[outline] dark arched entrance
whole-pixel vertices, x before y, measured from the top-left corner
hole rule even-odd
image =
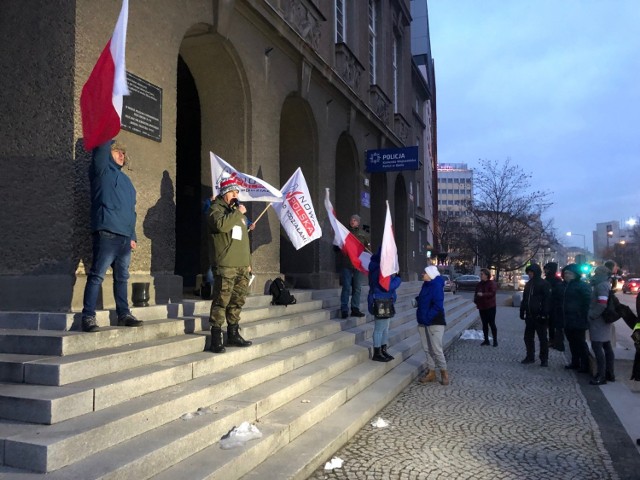
[[[281,113],[280,126],[280,186],[285,184],[299,166],[305,178],[317,215],[318,209],[322,204],[319,195],[317,181],[317,133],[316,124],[307,101],[296,95],[290,95],[284,102]],[[318,271],[319,253],[319,241],[314,241],[297,251],[281,227],[280,246],[280,271],[286,274],[287,279],[297,287],[307,288],[312,286],[311,274]]]

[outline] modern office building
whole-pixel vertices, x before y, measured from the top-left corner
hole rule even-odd
[[[467,164],[461,163],[451,163],[447,164],[439,163],[437,167],[437,181],[438,211],[447,213],[456,216],[464,217],[473,200],[473,171],[467,167]]]

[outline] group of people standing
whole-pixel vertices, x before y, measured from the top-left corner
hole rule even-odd
[[[603,315],[612,285],[612,275],[617,271],[617,265],[611,260],[596,268],[594,274],[588,282],[583,280],[577,264],[569,264],[561,270],[561,279],[557,277],[557,263],[551,263],[544,265],[545,278],[542,278],[542,270],[538,264],[530,264],[525,271],[530,277],[524,289],[522,302],[520,306],[520,318],[525,321],[524,341],[527,354],[521,363],[526,364],[535,363],[535,336],[538,336],[540,366],[548,367],[549,346],[564,351],[564,337],[568,342],[572,361],[564,368],[576,370],[581,373],[591,373],[586,333],[588,331],[597,366],[596,375],[589,381],[593,385],[601,385],[609,381],[615,381],[613,348],[611,343],[612,335],[612,325],[606,322]]]

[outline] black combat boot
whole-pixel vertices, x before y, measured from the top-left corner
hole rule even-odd
[[[381,345],[381,352],[382,356],[388,359],[388,361],[390,361],[394,359],[394,357],[390,355],[387,351],[387,345],[385,344],[383,345]]]
[[[374,352],[372,358],[373,361],[384,362],[388,362],[390,359],[387,358],[382,355],[381,351],[381,347],[374,347]]]
[[[239,333],[239,324],[229,325],[227,327],[227,346],[248,347],[253,343],[242,338],[242,337]]]
[[[210,351],[214,353],[224,353],[226,350],[224,346],[223,335],[221,327],[217,326],[211,326],[211,340]]]

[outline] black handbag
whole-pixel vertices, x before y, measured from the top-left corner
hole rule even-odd
[[[379,299],[374,299],[373,305],[373,309],[374,317],[380,319],[385,319],[393,317],[395,314],[395,309],[393,299],[389,298],[383,298]]]

